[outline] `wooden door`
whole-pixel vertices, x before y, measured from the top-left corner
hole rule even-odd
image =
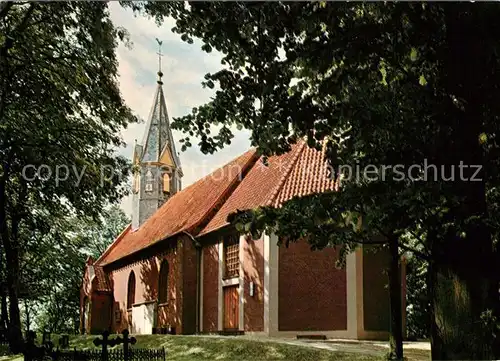
[[[224,330],[238,330],[239,326],[238,319],[239,321],[239,304],[238,285],[232,286],[224,287]]]

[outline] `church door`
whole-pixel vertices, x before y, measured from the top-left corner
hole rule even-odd
[[[224,287],[224,330],[238,330],[239,326],[238,322],[239,318],[239,304],[238,285],[233,286]]]

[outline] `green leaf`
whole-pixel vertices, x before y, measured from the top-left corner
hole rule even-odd
[[[420,75],[419,79],[419,83],[422,87],[423,86],[427,85],[427,82],[424,76],[422,75]]]
[[[415,61],[418,59],[418,53],[416,48],[412,48],[410,54],[410,60],[414,62]]]

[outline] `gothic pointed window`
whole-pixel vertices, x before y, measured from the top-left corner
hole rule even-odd
[[[135,302],[135,294],[136,284],[135,275],[133,271],[132,270],[129,276],[127,291],[127,309],[133,308],[132,307]]]
[[[158,298],[158,303],[161,304],[166,303],[168,300],[168,287],[169,265],[167,261],[167,260],[163,260],[160,267],[159,283]]]
[[[168,173],[164,173],[163,176],[163,192],[166,193],[170,193],[170,175]]]

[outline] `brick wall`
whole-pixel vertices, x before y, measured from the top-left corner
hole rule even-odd
[[[157,255],[151,255],[150,257],[133,262],[127,265],[111,271],[111,276],[113,287],[113,296],[114,300],[113,309],[113,321],[112,330],[117,331],[131,327],[128,322],[127,301],[127,289],[129,276],[133,270],[136,279],[135,296],[135,304],[140,303],[157,300],[158,295],[159,275],[159,268],[163,259],[167,260],[169,264],[168,289],[168,303],[158,306],[157,327],[164,327],[168,324],[177,327],[181,326],[181,307],[177,304],[179,297],[179,286],[176,280],[179,270],[179,261],[177,248],[164,248],[166,249],[158,251]],[[115,318],[119,315],[120,319]]]
[[[295,243],[291,243],[288,249],[281,245],[279,251],[279,312],[279,331],[312,331],[347,330],[346,283],[346,274],[345,269],[336,269],[337,251],[332,248],[325,249],[321,251],[311,251],[305,240]]]
[[[205,245],[202,250],[203,254],[203,296],[202,294],[203,302],[203,332],[213,332],[217,331],[218,319],[218,288],[219,266],[218,244],[215,242]]]
[[[263,252],[264,246],[262,237],[256,240],[248,239],[243,240],[242,244],[244,255],[243,261],[244,281],[244,331],[263,331],[264,327],[264,259]],[[254,281],[254,295],[250,297],[250,282]]]
[[[183,261],[182,272],[183,288],[182,292],[183,296],[183,334],[192,334],[196,332],[196,328],[197,286],[197,252],[192,240],[187,237],[183,237]]]
[[[176,332],[178,333],[182,332],[182,310],[180,306],[181,304],[181,291],[180,282],[178,281],[181,274],[181,254],[178,245],[175,250],[172,250],[157,257],[159,268],[163,260],[167,260],[169,269],[167,287],[168,288],[167,295],[167,302],[158,305],[158,314],[156,327],[164,328],[170,326],[176,328]],[[157,278],[156,284],[159,285],[159,278]]]

